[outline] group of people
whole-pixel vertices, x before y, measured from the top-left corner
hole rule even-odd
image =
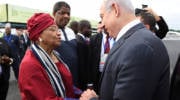
[[[83,20],[74,24],[78,24],[78,30],[74,31],[66,26],[69,23],[71,10],[70,5],[63,1],[56,2],[53,8],[53,17],[46,13],[35,13],[27,22],[27,28],[31,45],[26,51],[25,55],[22,60],[19,69],[18,85],[20,90],[21,98],[25,100],[99,100],[169,100],[169,90],[170,72],[169,57],[166,49],[161,40],[167,32],[163,31],[163,33],[160,29],[150,28],[146,25],[145,20],[142,16],[138,18],[135,14],[135,11],[130,0],[104,0],[101,5],[100,14],[101,20],[98,24],[98,34],[91,36],[91,26],[89,21]],[[158,21],[162,22],[163,18],[158,19],[154,21]],[[157,33],[157,29],[162,32]],[[8,64],[12,61],[8,60]]]
[[[8,24],[5,24],[5,31],[0,39],[1,40],[0,45],[0,78],[0,98],[1,100],[5,100],[5,98],[6,98],[9,86],[10,70],[12,66],[12,70],[13,69],[16,80],[18,80],[19,66],[20,62],[23,57],[26,50],[30,44],[28,37],[25,39],[23,34],[27,35],[26,34],[22,32],[24,31],[18,32],[18,28],[16,32],[22,34],[14,35],[16,34],[12,34],[11,28],[11,24],[10,23],[6,23]]]

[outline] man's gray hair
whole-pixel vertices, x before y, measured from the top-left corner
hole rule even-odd
[[[104,0],[106,10],[109,10],[107,11],[111,10],[111,5],[114,1],[115,2],[120,6],[123,8],[125,8],[123,9],[130,13],[135,13],[134,8],[132,4],[131,0]]]

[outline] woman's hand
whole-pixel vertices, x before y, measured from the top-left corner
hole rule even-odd
[[[80,99],[81,100],[90,100],[92,98],[98,98],[98,97],[94,90],[87,89],[87,90],[82,93]]]
[[[12,58],[11,58],[6,55],[4,55],[0,57],[0,63],[2,64],[11,65],[13,62]]]

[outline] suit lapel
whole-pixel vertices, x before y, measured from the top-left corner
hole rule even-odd
[[[101,53],[101,48],[102,50],[101,45],[103,40],[102,39],[103,35],[100,33],[97,40],[97,50],[99,53],[100,55]],[[100,56],[99,54],[98,56]],[[99,50],[99,48],[100,48],[100,49]]]
[[[139,23],[141,24],[138,24],[133,27],[126,32],[117,42],[115,42],[111,50],[110,51],[109,56],[110,56],[123,44],[126,39],[130,37],[133,33],[139,29],[144,28],[143,24]],[[109,57],[108,56],[108,58],[109,58]]]
[[[142,28],[145,28],[143,24],[141,23],[140,23],[136,25],[130,29],[116,42],[114,44],[112,48],[109,53],[105,63],[103,72],[100,79],[100,84],[102,81],[102,79],[104,75],[107,65],[107,60],[108,62],[109,58],[111,58],[111,57],[116,50],[118,50],[125,41],[126,39],[130,37],[133,33],[136,33],[134,32]]]

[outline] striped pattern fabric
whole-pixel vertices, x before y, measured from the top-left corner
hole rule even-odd
[[[65,87],[62,80],[61,75],[59,72],[57,67],[55,63],[53,62],[49,56],[41,47],[36,44],[32,44],[31,48],[33,52],[44,68],[47,73],[48,76],[51,84],[57,96],[64,98],[66,97],[65,92],[66,94],[65,90]],[[58,56],[57,52],[53,51],[54,55],[61,61],[62,61]]]

